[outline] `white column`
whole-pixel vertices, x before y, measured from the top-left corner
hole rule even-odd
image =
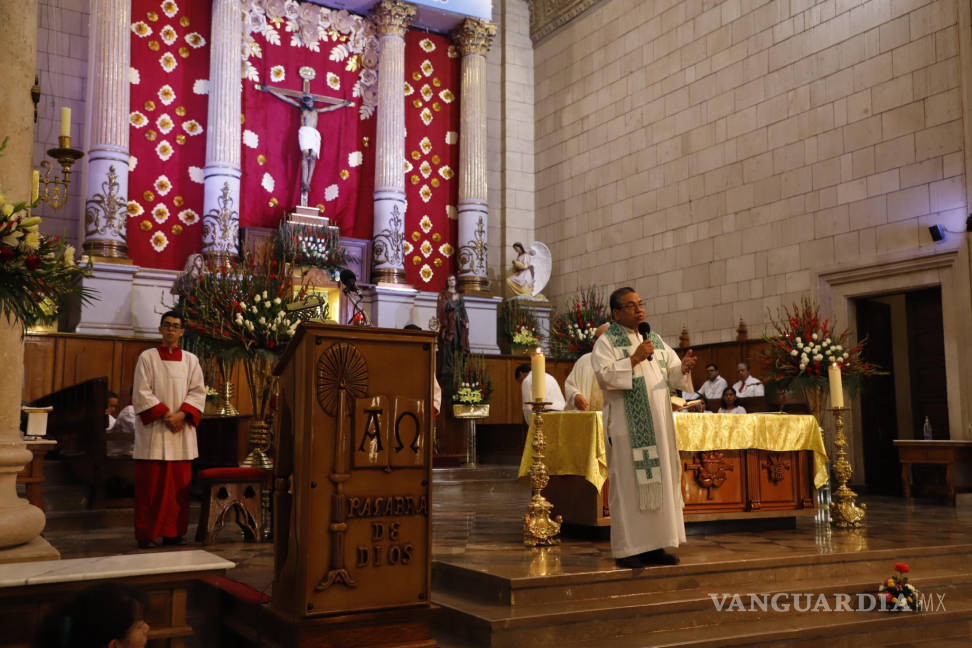
[[[85,237],[83,248],[90,255],[111,258],[127,258],[126,232],[129,152],[129,93],[131,0],[91,0],[90,11],[88,66],[89,99],[86,104],[87,154],[84,225]]]
[[[453,37],[462,55],[460,103],[460,150],[458,176],[459,188],[458,219],[458,285],[463,292],[485,292],[488,287],[487,268],[488,207],[487,192],[486,57],[496,32],[496,25],[488,21],[468,18],[454,31]]]
[[[379,97],[376,132],[376,160],[374,202],[374,221],[372,241],[372,282],[405,284],[404,256],[405,178],[404,168],[405,152],[404,82],[404,35],[416,12],[415,6],[396,0],[382,0],[372,9],[372,18],[377,26],[380,42],[380,53],[378,73],[378,87]]]
[[[241,75],[240,54],[242,43],[242,8],[239,0],[212,0],[212,15],[206,160],[204,175],[204,213],[202,225],[203,252],[208,258],[227,259],[238,256],[239,203],[241,168]]]

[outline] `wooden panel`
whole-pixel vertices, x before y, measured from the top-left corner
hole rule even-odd
[[[156,342],[147,340],[143,341],[129,340],[118,342],[118,356],[116,373],[110,382],[110,388],[118,394],[121,408],[131,403],[131,391],[133,386],[135,369],[138,357],[145,350],[157,346]]]
[[[800,473],[799,466],[799,456],[797,452],[771,452],[760,450],[750,450],[748,454],[755,455],[755,468],[758,477],[759,497],[762,510],[798,508],[798,494],[797,479]]]
[[[61,384],[55,384],[55,390],[96,377],[107,376],[110,380],[113,375],[113,359],[114,341],[109,338],[100,339],[92,338],[78,338],[71,337],[63,339],[63,354],[60,359],[62,367]],[[114,387],[109,383],[109,390]]]
[[[54,391],[54,362],[57,337],[45,335],[26,335],[24,342],[24,376],[22,396],[22,400],[30,402]]]
[[[681,487],[686,512],[727,511],[745,511],[746,472],[741,451],[680,452],[682,472]]]

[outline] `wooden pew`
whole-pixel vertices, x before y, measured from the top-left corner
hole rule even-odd
[[[130,456],[108,456],[107,416],[105,412],[109,390],[107,377],[97,377],[65,388],[37,399],[30,405],[55,407],[48,418],[47,436],[58,441],[57,455],[66,462],[72,474],[89,487],[88,508],[99,508],[109,503],[106,486],[110,483],[134,484],[134,465]],[[112,499],[110,505],[130,505],[130,498]]]

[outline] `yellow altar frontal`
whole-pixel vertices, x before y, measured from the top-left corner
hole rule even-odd
[[[680,454],[682,492],[685,516],[728,517],[764,516],[773,511],[786,515],[796,515],[795,511],[810,512],[814,503],[813,491],[827,483],[827,457],[821,431],[815,419],[808,415],[759,414],[708,414],[682,413],[675,416],[677,442]],[[550,412],[544,414],[544,429],[547,445],[544,463],[552,479],[544,494],[568,523],[599,526],[609,525],[607,470],[601,412]],[[531,423],[521,460],[519,478],[527,477],[533,459],[532,442],[534,427]]]

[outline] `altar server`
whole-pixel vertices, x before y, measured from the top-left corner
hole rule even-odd
[[[182,316],[170,310],[162,316],[160,327],[163,345],[143,351],[137,361],[133,390],[133,406],[138,415],[135,428],[135,535],[139,548],[156,547],[155,540],[161,536],[163,545],[182,545],[187,530],[189,510],[189,490],[192,474],[190,461],[198,456],[196,433],[205,404],[205,390],[203,374],[197,357],[179,347],[179,341],[185,331]]]
[[[595,344],[592,361],[596,378],[605,395],[603,413],[610,484],[611,536],[612,552],[618,566],[627,568],[678,563],[678,557],[665,552],[664,548],[677,546],[686,539],[682,510],[679,461],[670,397],[671,390],[693,391],[690,374],[696,360],[691,348],[682,360],[655,333],[639,334],[637,326],[645,320],[644,303],[631,287],[614,290],[610,298],[613,323]]]
[[[566,380],[564,387],[567,409],[580,411],[601,410],[603,403],[603,395],[595,377],[592,364],[592,352],[584,354],[578,358]],[[604,323],[595,330],[595,342],[609,326],[609,323]]]

